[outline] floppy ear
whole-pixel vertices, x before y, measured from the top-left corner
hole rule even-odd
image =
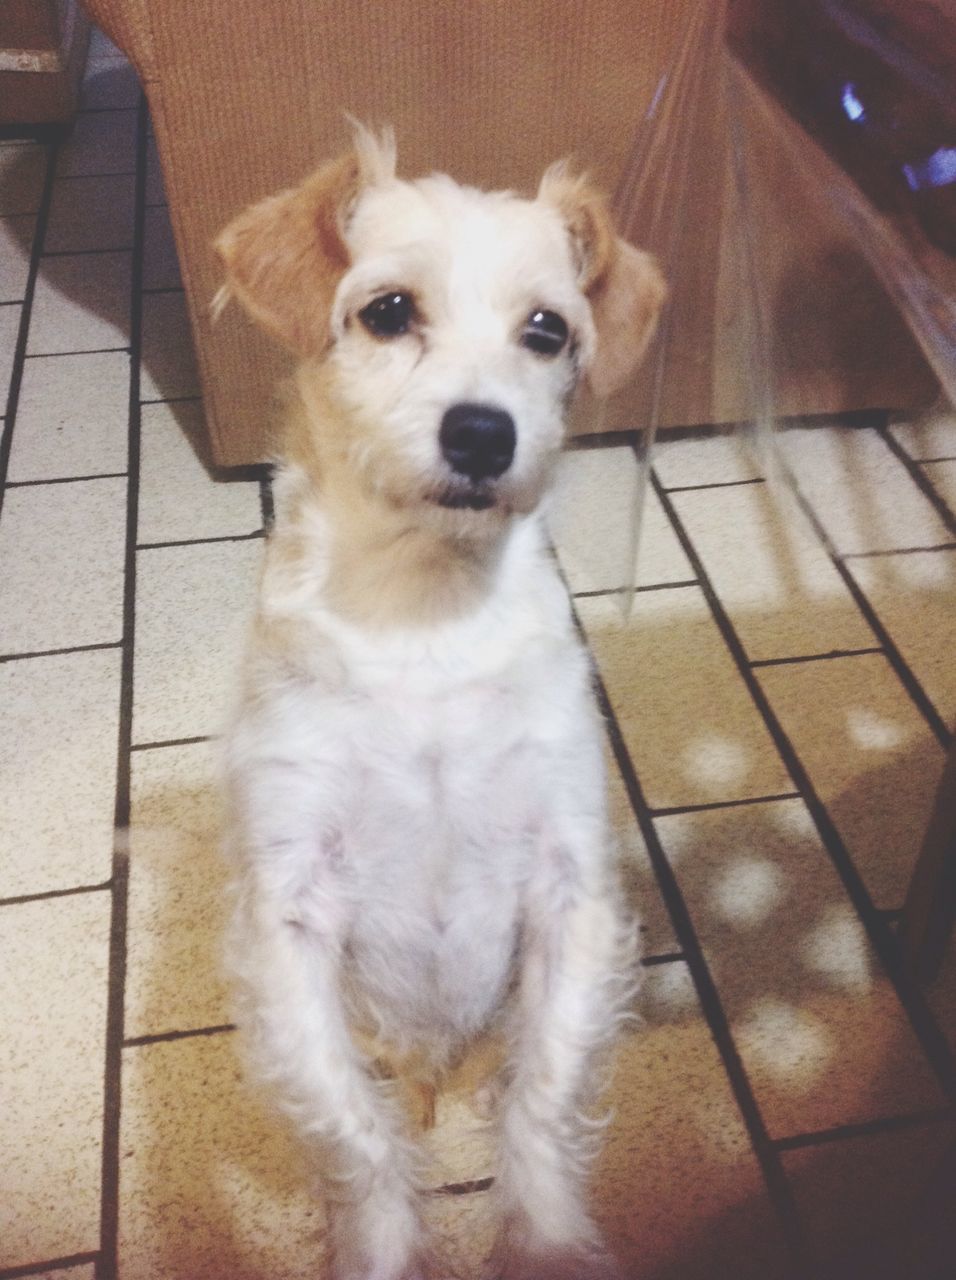
[[[597,336],[596,351],[585,373],[591,389],[597,397],[606,397],[624,385],[642,357],[654,333],[667,288],[654,258],[617,236],[605,198],[585,179],[570,175],[562,163],[550,168],[543,177],[538,197],[555,205],[566,223],[578,265],[581,286],[590,303]]]
[[[366,179],[359,154],[353,151],[321,167],[300,186],[267,198],[240,213],[219,236],[214,244],[226,271],[225,295],[217,301],[217,307],[233,294],[264,328],[301,356],[320,355],[328,343],[330,312],[337,284],[349,266],[349,255],[343,233],[345,221]]]

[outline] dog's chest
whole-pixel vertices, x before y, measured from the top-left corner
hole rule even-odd
[[[386,1024],[468,1034],[487,1021],[507,985],[519,924],[523,894],[548,826],[547,764],[542,754],[534,705],[540,695],[535,682],[473,681],[459,689],[427,697],[400,682],[352,705],[349,730],[348,799],[341,826],[340,885],[350,905],[349,948],[358,985]]]

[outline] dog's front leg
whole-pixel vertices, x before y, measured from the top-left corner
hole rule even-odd
[[[585,1113],[593,1094],[595,1053],[608,1042],[619,1020],[624,997],[633,988],[634,932],[622,918],[614,892],[602,883],[584,885],[579,867],[557,855],[552,860],[556,869],[545,892],[537,894],[525,923],[510,1086],[504,1100],[502,1164],[497,1186],[504,1220],[496,1274],[503,1280],[586,1280],[618,1274],[586,1207],[586,1181],[595,1140],[595,1124]]]
[[[264,876],[250,870],[241,888],[232,950],[240,988],[240,1016],[259,1076],[318,1159],[328,1208],[332,1276],[337,1280],[424,1280],[425,1271],[423,1234],[417,1207],[411,1153],[392,1102],[371,1077],[349,1030],[342,998],[342,943],[335,926],[333,909],[314,903],[303,913],[293,896],[264,887]]]

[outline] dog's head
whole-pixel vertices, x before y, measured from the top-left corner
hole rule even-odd
[[[362,484],[394,505],[457,511],[526,512],[538,502],[562,442],[566,407],[580,376],[598,396],[606,396],[627,380],[652,335],[665,289],[653,259],[616,237],[604,200],[589,184],[559,165],[547,170],[534,200],[462,187],[442,175],[409,182],[396,179],[394,146],[358,129],[353,151],[321,168],[299,187],[266,199],[235,218],[216,242],[227,273],[227,288],[263,326],[304,359],[299,381],[307,401],[314,394]]]

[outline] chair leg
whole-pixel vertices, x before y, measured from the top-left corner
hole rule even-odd
[[[905,967],[920,982],[929,983],[938,973],[956,918],[956,741],[949,751],[935,799],[932,813],[910,884],[901,922],[900,937]]]

